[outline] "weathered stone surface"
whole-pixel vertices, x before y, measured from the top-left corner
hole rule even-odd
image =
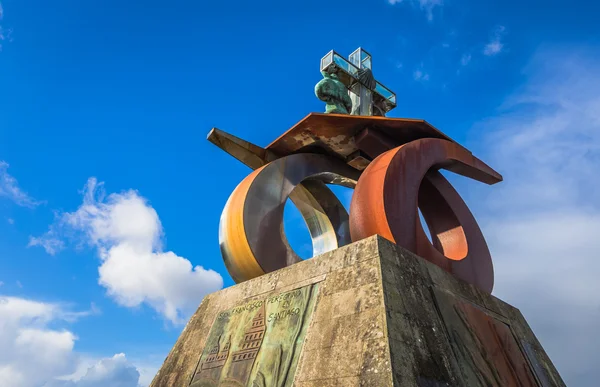
[[[297,264],[206,296],[186,327],[152,383],[151,387],[174,386],[187,387],[192,379],[214,322],[219,313],[254,300],[261,300],[318,283],[314,309],[307,322],[307,329],[291,385],[299,387],[368,386],[386,387],[399,386],[510,386],[514,385],[565,386],[561,378],[519,311],[515,308],[453,277],[436,266],[380,237],[375,236]]]

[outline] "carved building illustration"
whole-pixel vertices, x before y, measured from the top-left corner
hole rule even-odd
[[[220,344],[220,337],[218,343],[213,347],[209,353],[209,355],[206,360],[201,367],[202,370],[206,369],[210,369],[219,367],[223,367],[226,361],[229,354],[230,346],[231,348],[230,337],[229,339],[222,349],[219,348]]]
[[[206,381],[213,381],[216,386],[220,379],[222,370],[229,356],[231,345],[231,339],[230,335],[224,346],[221,349],[221,337],[220,335],[216,345],[211,348],[207,357],[199,366],[197,372],[192,381],[191,386],[196,386],[195,382],[203,380]]]
[[[265,308],[264,303],[258,310],[245,332],[242,340],[239,345],[238,350],[232,353],[231,358],[231,366],[229,369],[227,377],[228,380],[235,380],[239,382],[243,385],[246,385],[251,374],[254,363],[263,341],[266,329],[265,318]]]

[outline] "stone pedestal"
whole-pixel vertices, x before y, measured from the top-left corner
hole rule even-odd
[[[455,278],[436,266],[378,236],[374,236],[292,266],[208,295],[187,325],[150,386],[262,386],[266,387],[393,386],[565,386],[563,381],[518,309]]]

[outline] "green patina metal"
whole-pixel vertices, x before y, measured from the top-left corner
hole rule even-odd
[[[348,89],[338,78],[336,74],[331,74],[325,71],[320,71],[324,78],[325,79],[320,80],[315,87],[315,93],[318,98],[326,103],[326,113],[349,114],[352,109],[352,102],[350,97],[348,94]]]
[[[318,284],[313,284],[285,293],[260,300],[256,300],[220,313],[214,322],[190,385],[190,387],[213,387],[217,386],[238,387],[242,386],[263,387],[288,387],[292,385],[303,342],[314,306]]]

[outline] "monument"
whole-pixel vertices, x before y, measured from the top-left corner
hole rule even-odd
[[[565,386],[563,381],[519,310],[491,295],[494,279],[492,260],[484,236],[464,201],[439,170],[444,169],[490,185],[502,181],[502,176],[456,142],[423,120],[385,117],[396,105],[396,95],[373,77],[371,56],[360,47],[347,60],[332,50],[321,61],[322,80],[315,86],[315,93],[326,105],[326,114],[311,113],[264,149],[214,127],[207,139],[254,170],[230,194],[219,223],[219,242],[226,267],[237,284],[207,296],[190,320],[150,386],[251,386],[255,387],[404,386]],[[289,197],[305,219],[312,239],[314,257],[303,261],[291,248],[283,231],[283,210]],[[326,184],[355,188],[349,213]],[[418,215],[420,210],[429,230],[430,241]]]

